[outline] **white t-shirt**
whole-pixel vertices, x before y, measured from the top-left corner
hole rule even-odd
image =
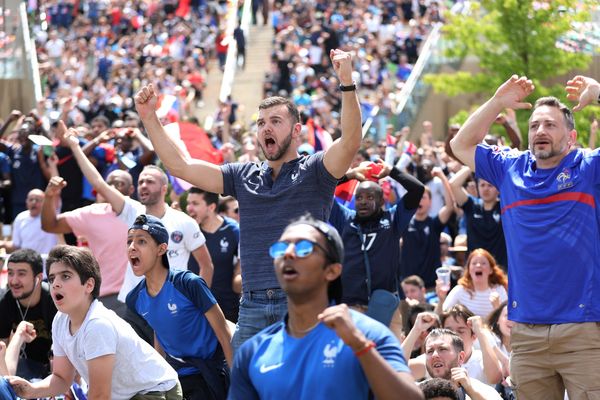
[[[13,223],[13,230],[12,237],[14,246],[18,248],[28,248],[37,251],[38,253],[47,255],[52,248],[57,244],[57,236],[54,234],[48,233],[42,230],[41,223],[41,214],[36,217],[32,217],[29,210],[25,210],[17,215]]]
[[[444,187],[443,183],[441,179],[437,177],[433,177],[426,185],[430,190],[431,194],[431,205],[429,213],[430,217],[434,218],[438,216],[439,212],[444,205]]]
[[[457,284],[448,294],[443,305],[443,310],[447,311],[455,305],[458,304],[462,304],[475,314],[485,318],[493,311],[493,307],[490,301],[490,295],[495,292],[499,294],[500,302],[507,300],[507,293],[504,287],[500,285],[493,286],[484,291],[475,291],[471,293],[462,286]]]
[[[101,302],[95,300],[91,304],[83,323],[77,332],[73,336],[69,331],[69,316],[59,311],[54,318],[52,328],[53,350],[55,356],[66,356],[85,381],[89,383],[88,361],[106,355],[114,354],[115,360],[112,376],[111,399],[116,400],[129,399],[139,393],[145,393],[151,391],[168,391],[176,385],[178,377],[176,371],[147,343],[140,338],[129,324],[117,316],[112,310],[108,310]]]
[[[201,246],[205,244],[205,238],[201,231],[197,222],[183,212],[167,207],[165,215],[160,219],[169,233],[169,239],[167,255],[169,260],[170,268],[176,270],[187,270],[190,254]],[[133,224],[140,211],[130,203],[126,202],[122,212],[119,216],[129,227]]]

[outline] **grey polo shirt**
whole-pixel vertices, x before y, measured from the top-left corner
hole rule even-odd
[[[317,219],[327,221],[330,213],[337,180],[326,169],[323,162],[323,151],[310,156],[304,156],[283,164],[277,179],[273,180],[268,163],[232,163],[221,166],[223,177],[224,194],[233,196],[238,200],[240,216],[240,257],[242,270],[243,292],[279,287],[274,271],[273,262],[268,253],[269,246],[277,240],[291,220],[309,212]]]

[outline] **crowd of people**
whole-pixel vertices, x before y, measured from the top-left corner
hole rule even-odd
[[[362,136],[360,91],[378,91],[390,63],[414,62],[406,44],[431,23],[443,21],[438,2],[423,2],[414,16],[411,0],[351,8],[344,3],[276,1],[270,11],[262,1],[254,4],[265,22],[269,10],[276,33],[273,74],[267,83],[254,128],[244,134],[231,103],[220,108],[213,142],[226,160],[222,165],[191,158],[164,126],[176,116],[156,112],[165,94],[179,94],[212,52],[210,34],[218,35],[220,5],[191,2],[185,18],[176,3],[107,3],[90,1],[80,12],[61,2],[44,5],[52,30],[37,37],[47,58],[45,102],[33,110],[13,111],[0,127],[4,223],[13,223],[12,238],[0,244],[11,255],[7,263],[8,284],[0,304],[0,387],[25,399],[50,397],[132,399],[182,399],[323,398],[339,394],[349,398],[465,399],[541,399],[587,399],[596,388],[598,349],[593,340],[600,317],[597,303],[596,244],[600,234],[595,220],[597,151],[579,146],[571,110],[554,98],[541,98],[533,106],[525,101],[535,87],[527,77],[512,76],[461,126],[450,125],[444,142],[435,140],[430,121],[416,134],[386,126],[386,140]],[[576,102],[575,111],[599,101],[600,82],[579,75],[567,83],[568,98]],[[528,150],[524,151],[514,109],[533,108],[528,126]],[[186,33],[186,23],[204,23],[206,38]],[[493,123],[504,127],[508,140],[488,134]],[[175,177],[193,186],[182,194],[174,191]],[[335,140],[314,141],[330,134]],[[77,62],[82,53],[89,63]]]

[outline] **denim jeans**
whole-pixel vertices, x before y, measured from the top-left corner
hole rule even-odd
[[[247,340],[263,329],[281,320],[287,312],[287,298],[285,292],[281,289],[272,289],[244,292],[240,300],[239,315],[234,336],[233,335],[232,344],[234,354],[241,345]]]

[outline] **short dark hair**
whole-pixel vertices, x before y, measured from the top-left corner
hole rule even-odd
[[[232,196],[225,196],[220,198],[217,210],[218,213],[223,213],[227,211],[227,204],[237,200]]]
[[[462,339],[458,334],[453,331],[449,329],[443,328],[437,328],[432,330],[426,338],[425,341],[426,344],[428,340],[432,339],[446,336],[451,338],[451,343],[454,349],[458,353],[464,350],[464,343]]]
[[[101,283],[101,276],[98,263],[89,249],[85,248],[66,245],[56,245],[50,252],[47,259],[48,273],[51,266],[55,263],[60,262],[75,270],[80,279],[82,285],[90,278],[94,278],[94,288],[91,294],[93,299],[96,299],[99,295]]]
[[[573,115],[571,110],[557,98],[552,96],[546,96],[538,99],[535,103],[533,110],[534,111],[538,108],[544,106],[554,107],[559,109],[562,113],[564,117],[566,125],[569,131],[574,130],[575,126]]]
[[[441,321],[443,327],[446,320],[451,317],[458,320],[459,318],[467,322],[469,318],[475,316],[475,314],[465,306],[461,304],[457,304],[441,315]]]
[[[498,336],[502,340],[504,339],[499,324],[499,320],[503,310],[507,305],[507,301],[505,300],[497,307],[487,316],[486,321],[490,330]]]
[[[43,261],[41,256],[37,251],[30,249],[25,248],[14,251],[9,257],[8,262],[17,263],[24,263],[28,264],[31,268],[34,276],[39,274],[43,272]]]
[[[191,187],[189,190],[189,194],[199,194],[203,196],[203,198],[207,205],[209,205],[214,204],[218,209],[219,201],[219,195],[215,193],[209,192],[199,188],[195,187]]]
[[[442,397],[443,398],[447,398],[451,400],[459,400],[460,398],[458,391],[452,382],[446,379],[440,378],[433,378],[419,383],[419,386],[424,395],[426,400],[431,399]]]
[[[267,109],[281,105],[285,105],[292,120],[293,124],[300,123],[300,114],[298,109],[294,103],[289,99],[283,97],[277,96],[265,98],[259,105],[259,110]]]

